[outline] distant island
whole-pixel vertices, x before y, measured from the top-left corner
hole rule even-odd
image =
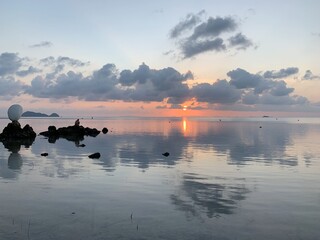
[[[39,113],[30,111],[27,111],[25,112],[20,116],[25,117],[60,117],[57,113],[53,113],[49,115],[43,113]]]

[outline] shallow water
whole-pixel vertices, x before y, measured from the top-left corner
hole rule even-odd
[[[76,143],[59,138],[55,143],[49,143],[46,138],[39,135],[31,146],[12,146],[5,148],[0,142],[0,239],[220,239],[320,239],[320,150],[318,142],[320,131],[320,119],[277,119],[271,118],[249,119],[188,119],[172,118],[152,119],[134,118],[128,119],[81,119],[81,124],[86,127],[109,128],[108,134],[99,134],[96,138],[86,137],[82,142],[87,146],[78,148]],[[21,125],[29,123],[37,133],[46,130],[49,125],[62,126],[72,125],[75,119],[21,119]],[[101,152],[101,159],[89,159],[88,155],[95,152]],[[1,130],[9,121],[5,119],[0,119]],[[165,152],[170,152],[169,158],[161,155]],[[47,158],[39,155],[44,152],[48,152]]]

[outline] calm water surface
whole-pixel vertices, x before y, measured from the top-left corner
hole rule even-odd
[[[182,239],[320,239],[320,150],[319,146],[320,126],[320,119],[221,119],[144,119],[89,119],[81,120],[81,124],[86,127],[94,127],[100,130],[108,126],[109,134],[99,134],[96,138],[86,136],[82,142],[86,147],[78,147],[78,143],[60,139],[50,144],[46,138],[38,135],[31,146],[15,144],[6,147],[0,142],[0,239]],[[29,123],[37,133],[47,130],[48,125],[54,125],[58,127],[72,125],[75,119],[21,119],[21,125]],[[101,159],[89,159],[88,155],[95,152],[101,152]],[[1,131],[9,121],[1,118],[0,123]],[[161,155],[165,152],[170,152],[169,158]],[[44,152],[48,152],[47,158],[39,155]]]

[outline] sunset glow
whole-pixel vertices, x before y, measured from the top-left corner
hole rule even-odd
[[[190,1],[185,1],[176,8],[168,1],[151,3],[141,8],[138,3],[127,1],[125,11],[122,3],[113,2],[111,7],[103,1],[83,2],[76,4],[67,4],[63,1],[48,2],[28,1],[18,1],[20,5],[4,0],[0,5],[0,20],[7,26],[2,29],[0,60],[0,116],[5,116],[7,107],[14,103],[22,104],[26,110],[56,112],[64,116],[259,116],[263,115],[306,116],[320,116],[319,101],[320,74],[318,64],[320,33],[318,29],[319,15],[315,10],[320,8],[320,4],[316,1],[306,4],[302,1],[296,1],[290,4],[283,2],[258,2],[244,3],[237,1],[217,5],[205,2],[195,4]],[[275,8],[288,10],[284,12],[274,12]],[[295,17],[303,13],[309,17],[299,18]],[[31,26],[33,30],[33,35],[28,30]],[[117,21],[120,13],[122,21]],[[61,15],[57,19],[57,11]],[[264,16],[272,16],[271,20]]]

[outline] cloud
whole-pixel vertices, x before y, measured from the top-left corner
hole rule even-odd
[[[278,82],[273,82],[275,83],[273,87],[271,88],[270,93],[273,96],[284,96],[288,95],[294,91],[294,88],[288,88],[286,83],[283,81],[276,81]]]
[[[79,60],[68,57],[59,56],[56,60],[57,63],[60,64],[64,64],[74,67],[81,67],[85,66],[89,64],[89,62],[83,62]]]
[[[193,14],[191,13],[189,14],[181,21],[175,26],[171,29],[170,34],[169,34],[171,38],[176,38],[186,31],[191,29],[197,24],[201,21],[200,15],[201,16],[204,12],[205,11],[201,11],[201,12],[197,14]]]
[[[299,71],[300,70],[296,67],[290,67],[285,69],[281,69],[278,71],[273,70],[271,71],[267,71],[262,75],[264,76],[262,77],[275,79],[280,78],[285,78],[292,75],[297,74]]]
[[[22,93],[22,92],[25,87],[25,85],[21,82],[16,80],[11,76],[0,76],[0,94],[1,98],[7,99],[11,99],[13,97],[17,96]]]
[[[2,97],[8,98],[22,94],[28,94],[34,97],[55,100],[74,101],[78,100],[89,101],[112,101],[117,100],[131,102],[156,102],[163,103],[157,108],[164,108],[170,105],[170,108],[181,108],[183,103],[190,100],[199,104],[195,108],[191,105],[189,109],[198,109],[210,104],[216,107],[231,109],[231,105],[239,110],[254,106],[274,105],[289,106],[310,104],[305,97],[294,95],[294,88],[288,86],[284,80],[277,80],[280,76],[284,77],[297,72],[297,68],[289,68],[261,73],[252,73],[240,68],[227,72],[229,79],[217,81],[213,83],[199,83],[188,85],[193,78],[193,74],[189,71],[182,73],[171,67],[159,69],[153,69],[144,63],[134,70],[125,69],[121,71],[113,64],[108,64],[86,76],[81,73],[81,69],[77,72],[69,69],[83,67],[87,63],[67,57],[50,57],[44,58],[39,61],[42,71],[33,66],[28,66],[25,61],[16,54],[10,53],[4,53],[0,55],[1,67],[0,84]],[[29,85],[16,80],[14,76],[24,76],[37,73]],[[308,70],[305,77],[310,79],[316,77]],[[29,68],[20,71],[22,65]]]
[[[224,43],[223,44],[223,39],[219,38],[217,38],[213,40],[208,40],[199,42],[195,41],[187,41],[183,44],[181,46],[182,52],[184,56],[184,58],[189,58],[201,53],[209,51],[214,51],[218,52],[221,51],[226,50],[226,47]]]
[[[47,41],[42,41],[42,42],[28,46],[31,48],[48,47],[51,47],[53,44],[51,42]]]
[[[287,95],[293,92],[295,88],[288,88],[286,83],[282,80],[278,81],[270,79],[268,79],[261,75],[257,74],[252,74],[242,69],[238,68],[238,69],[230,71],[226,74],[231,78],[230,83],[230,84],[235,86],[236,88],[241,89],[253,89],[255,94],[260,94],[267,91],[272,95],[275,96],[282,96]]]
[[[318,75],[314,75],[311,70],[307,70],[305,73],[305,74],[302,78],[302,80],[311,80],[320,79],[320,76]]]
[[[246,36],[241,33],[239,33],[234,36],[233,36],[228,39],[229,43],[229,46],[234,47],[239,50],[244,50],[252,46],[253,46],[253,44],[251,40],[246,37]]]
[[[0,76],[2,76],[10,74],[14,74],[22,65],[22,59],[15,53],[9,53],[5,52],[7,53],[2,53],[0,56]]]
[[[202,53],[212,51],[219,52],[229,50],[229,49],[244,50],[254,45],[250,39],[242,33],[237,34],[228,38],[223,37],[225,34],[232,33],[239,28],[239,23],[232,17],[210,17],[205,20],[201,20],[200,14],[188,14],[185,19],[179,22],[170,32],[170,37],[175,40],[183,58],[189,58]],[[224,43],[227,41],[229,42],[228,46]],[[191,33],[186,36],[187,32]]]
[[[16,72],[16,76],[17,75],[21,77],[24,77],[28,75],[41,72],[42,71],[32,66],[29,66],[29,68],[25,70],[21,70]]]
[[[224,103],[224,104],[228,103],[228,104],[237,102],[241,97],[241,91],[237,89],[232,85],[231,85],[225,80],[218,80],[218,81],[212,84],[206,83],[202,83],[195,86],[192,89],[193,96],[197,99],[198,102],[217,103]]]
[[[220,17],[212,18],[214,17],[209,17],[209,19],[205,22],[201,23],[201,24],[194,28],[194,32],[193,33],[189,38],[191,40],[195,40],[200,38],[215,37],[219,36],[220,35],[225,32],[230,32],[234,31],[237,27],[238,25],[234,19],[230,17],[226,17],[224,18]]]
[[[39,76],[33,79],[30,86],[27,88],[26,92],[36,97],[45,98],[56,98],[58,99],[71,97],[75,97],[81,100],[94,101],[122,100],[125,101],[150,101],[161,102],[166,99],[171,103],[183,103],[189,96],[190,91],[188,86],[185,82],[193,77],[191,72],[187,72],[186,74],[182,74],[172,68],[166,68],[158,70],[151,69],[145,64],[140,65],[139,68],[133,71],[129,70],[124,70],[119,74],[114,64],[106,64],[100,69],[89,76],[85,77],[82,74],[71,71],[61,74],[55,79],[47,76],[44,78]]]

